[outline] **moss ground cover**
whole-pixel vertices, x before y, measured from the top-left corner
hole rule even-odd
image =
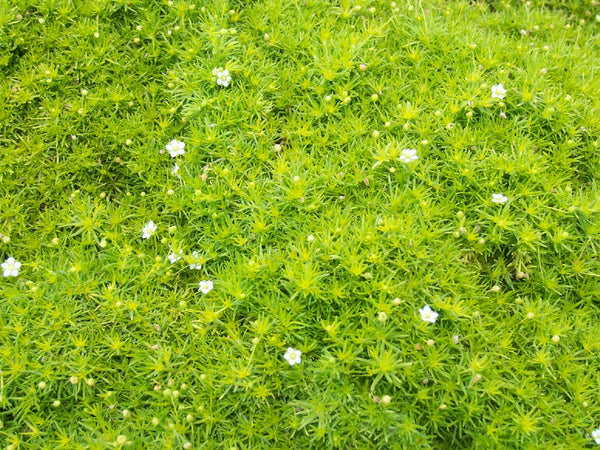
[[[600,189],[600,5],[593,1],[315,1],[0,0],[0,432],[0,445],[6,449],[69,448],[591,448],[600,442]]]

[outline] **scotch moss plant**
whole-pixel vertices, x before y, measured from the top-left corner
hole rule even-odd
[[[594,1],[302,1],[0,0],[0,310],[0,442],[3,448],[578,448],[595,447],[600,427],[600,342],[599,253],[600,81],[594,62],[600,59],[600,6]]]

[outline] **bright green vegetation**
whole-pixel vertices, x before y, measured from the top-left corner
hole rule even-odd
[[[600,186],[600,6],[588,1],[476,2],[338,0],[179,1],[133,0],[0,0],[0,263],[11,257],[22,263],[17,276],[0,277],[0,448],[66,448],[514,448],[575,449],[596,446],[590,432],[600,427]],[[173,138],[185,142],[185,154],[172,158],[165,147]],[[211,72],[220,66],[230,72],[229,86],[218,86]],[[302,351],[302,362],[292,366],[283,358],[288,346]],[[434,324],[422,320],[418,310],[428,305],[439,314]],[[398,160],[404,149],[415,149],[417,159],[407,163]],[[152,220],[158,228],[149,239],[142,239],[142,229]],[[492,85],[506,88],[505,99],[492,97]],[[203,295],[199,282],[212,280],[214,288]],[[182,259],[172,264],[167,256],[181,250]],[[503,194],[507,202],[493,203],[493,194]]]

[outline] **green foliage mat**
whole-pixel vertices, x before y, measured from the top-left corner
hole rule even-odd
[[[594,446],[600,422],[600,219],[600,7],[595,1],[461,1],[173,0],[0,0],[0,263],[0,444],[6,449],[109,448],[528,448],[577,449]]]

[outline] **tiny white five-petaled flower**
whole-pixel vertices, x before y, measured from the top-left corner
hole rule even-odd
[[[405,163],[409,163],[418,159],[417,150],[415,149],[403,149],[400,156],[398,159],[403,162]]]
[[[422,320],[431,323],[435,323],[439,314],[431,309],[428,305],[425,305],[422,309],[418,309]]]
[[[143,232],[142,239],[147,239],[151,237],[153,235],[157,228],[153,221],[151,220],[143,227],[142,232]]]
[[[504,99],[505,96],[507,91],[506,90],[503,85],[503,84],[492,85],[491,90],[492,94],[492,98],[495,98]]]
[[[213,283],[212,281],[208,281],[202,280],[204,281],[200,281],[199,286],[199,291],[200,291],[204,294],[206,294],[212,290],[213,288]]]
[[[192,252],[192,256],[191,258],[193,262],[188,267],[192,270],[199,270],[203,267],[202,266],[199,261],[200,257],[198,251],[194,251]]]
[[[173,264],[180,260],[182,256],[181,255],[183,254],[183,250],[179,250],[178,252],[173,252],[167,256],[171,264]]]
[[[600,445],[600,428],[593,431],[592,431],[591,435],[594,440],[595,440],[596,444]]]
[[[507,197],[500,193],[496,193],[492,194],[492,202],[500,204],[505,203],[507,200],[508,202],[508,197]]]
[[[185,152],[184,147],[185,149],[185,143],[177,140],[178,139],[172,139],[166,146],[166,148],[169,152],[171,157],[175,157],[179,155],[183,155]]]
[[[212,70],[212,74],[216,77],[216,83],[221,86],[226,87],[228,86],[230,81],[231,81],[231,77],[229,72],[228,69],[224,69],[220,67],[219,68],[215,68]]]
[[[288,362],[291,366],[301,363],[301,351],[295,349],[291,347],[288,347],[286,352],[284,355],[284,357]]]
[[[1,264],[3,271],[3,277],[14,277],[18,276],[19,270],[21,266],[20,262],[15,260],[13,257],[8,257],[5,262]]]

